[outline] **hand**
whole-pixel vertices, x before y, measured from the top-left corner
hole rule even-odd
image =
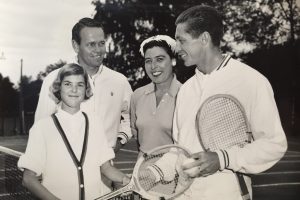
[[[131,176],[130,175],[126,175],[123,177],[122,184],[123,186],[127,185],[127,183],[128,185],[131,180]]]
[[[198,177],[205,177],[210,175],[213,174],[219,170],[220,166],[219,159],[217,153],[213,152],[200,152],[192,155],[192,157],[194,160],[193,162],[189,162],[185,164],[183,164],[182,168],[187,175],[193,178]]]
[[[126,175],[124,175],[123,179],[122,177],[122,182],[117,182],[115,181],[112,183],[113,187],[114,190],[119,189],[123,187],[129,183],[131,179],[130,180],[130,176]]]

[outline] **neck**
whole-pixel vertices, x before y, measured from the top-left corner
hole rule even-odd
[[[71,107],[63,103],[62,102],[62,107],[61,105],[62,110],[63,110],[68,113],[72,115],[78,112],[80,109],[79,107]]]
[[[88,74],[88,75],[92,76],[96,74],[98,71],[100,67],[101,66],[97,67],[92,67],[85,65],[87,66],[84,66],[85,69]]]
[[[160,83],[156,83],[155,86],[156,91],[167,92],[169,89],[171,85],[174,75],[173,73],[172,76],[169,77],[167,81]]]
[[[204,74],[209,74],[217,68],[219,67],[223,60],[223,57],[220,51],[218,50],[216,51],[215,51],[205,55],[204,58],[203,60],[202,58],[202,63],[201,63],[197,65],[197,69],[203,73]]]
[[[85,64],[79,60],[79,62],[78,63],[85,69],[88,74],[88,75],[92,76],[96,74],[98,71],[100,67],[101,66],[96,67],[92,67],[88,65]]]

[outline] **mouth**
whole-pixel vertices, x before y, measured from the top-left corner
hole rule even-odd
[[[178,55],[181,59],[185,59],[183,58],[187,57],[187,54],[183,52],[179,52]]]
[[[70,95],[67,97],[74,98],[79,98],[79,96],[77,95]]]
[[[156,72],[152,72],[152,74],[155,78],[156,77],[162,74],[162,72],[160,71],[154,71]]]
[[[102,55],[92,55],[93,58],[98,59],[102,59]]]

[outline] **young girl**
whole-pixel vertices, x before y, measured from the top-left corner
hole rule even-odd
[[[115,156],[113,150],[108,145],[100,120],[91,117],[80,111],[80,103],[92,96],[88,79],[88,75],[80,65],[73,64],[67,64],[61,68],[56,79],[53,83],[49,93],[60,107],[58,111],[51,116],[37,121],[30,130],[29,138],[25,154],[19,159],[18,166],[24,170],[23,183],[34,195],[41,199],[54,199],[73,200],[78,199],[82,200],[87,199],[94,199],[99,196],[103,195],[102,188],[101,173],[113,181],[126,185],[130,180],[121,171],[111,166],[110,161]]]

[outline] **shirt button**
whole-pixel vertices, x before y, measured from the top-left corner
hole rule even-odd
[[[80,188],[83,188],[85,186],[82,184],[80,184]]]
[[[78,169],[79,170],[83,169],[79,166]]]

